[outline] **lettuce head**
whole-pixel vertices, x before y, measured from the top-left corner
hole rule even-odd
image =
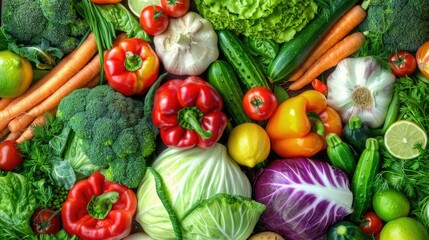
[[[296,33],[306,26],[309,21],[313,19],[317,12],[318,8],[318,4],[313,0],[244,0],[239,1],[235,0],[195,0],[196,7],[201,15],[212,23],[216,30],[227,29],[237,32],[249,37],[262,38],[267,38],[272,39],[280,43],[290,41]]]

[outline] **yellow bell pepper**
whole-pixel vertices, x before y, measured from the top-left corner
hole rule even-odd
[[[299,157],[312,157],[327,146],[325,138],[328,133],[333,132],[340,136],[342,132],[342,125],[340,116],[336,111],[328,106],[326,97],[320,92],[313,90],[308,90],[296,96],[288,99],[278,106],[277,110],[269,120],[266,126],[266,130],[271,140],[272,149],[279,155],[284,158]]]

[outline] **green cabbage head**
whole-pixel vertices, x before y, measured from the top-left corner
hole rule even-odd
[[[272,39],[280,43],[288,41],[292,39],[296,33],[306,26],[309,21],[313,19],[318,10],[318,6],[314,0],[229,0],[195,0],[196,6],[199,12],[203,17],[211,22],[216,30],[227,29],[237,32],[249,37],[260,38],[265,38]]]
[[[229,155],[225,146],[218,143],[208,149],[195,148],[184,150],[168,148],[161,153],[146,173],[137,191],[138,207],[136,218],[148,235],[156,239],[232,239],[236,240],[247,239],[252,232],[261,214],[265,209],[264,205],[251,199],[251,185],[249,180]]]

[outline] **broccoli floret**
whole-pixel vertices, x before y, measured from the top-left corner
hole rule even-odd
[[[2,24],[7,27],[7,29],[10,35],[20,42],[26,44],[30,43],[32,39],[40,35],[41,31],[46,28],[48,22],[46,18],[44,17],[40,7],[36,1],[26,0],[14,1],[10,0],[5,2],[4,8],[2,11]]]
[[[47,40],[51,43],[51,45],[58,47],[59,46],[67,39],[71,32],[70,28],[66,25],[49,22],[42,34],[42,37]]]
[[[72,23],[70,24],[71,32],[71,36],[78,37],[85,35],[89,29],[89,26],[87,22],[81,19],[79,19]]]
[[[419,46],[429,39],[429,24],[427,23],[429,19],[429,5],[426,0],[371,0],[367,12],[367,17],[358,27],[360,31],[369,32],[371,36],[376,37],[375,41],[379,40],[387,53],[392,53],[399,50],[403,50],[411,52],[416,52]]]
[[[51,22],[55,22],[59,24],[69,24],[75,22],[77,19],[77,14],[75,8],[75,0],[39,0],[39,3],[44,16],[47,20]]]
[[[115,91],[108,85],[101,85],[91,89],[79,89],[74,91],[63,99],[59,104],[57,116],[72,128],[75,133],[82,141],[82,149],[94,165],[100,166],[107,179],[126,185],[133,188],[137,187],[143,176],[144,170],[146,166],[146,162],[152,158],[156,147],[155,135],[152,131],[145,117],[144,106],[143,102],[138,100],[126,97]]]

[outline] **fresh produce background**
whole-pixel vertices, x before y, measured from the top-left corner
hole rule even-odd
[[[429,5],[426,0],[274,0],[270,1],[196,0],[3,0],[2,4],[0,37],[0,239],[306,239],[340,239],[429,240],[429,151],[427,147],[429,123]]]

